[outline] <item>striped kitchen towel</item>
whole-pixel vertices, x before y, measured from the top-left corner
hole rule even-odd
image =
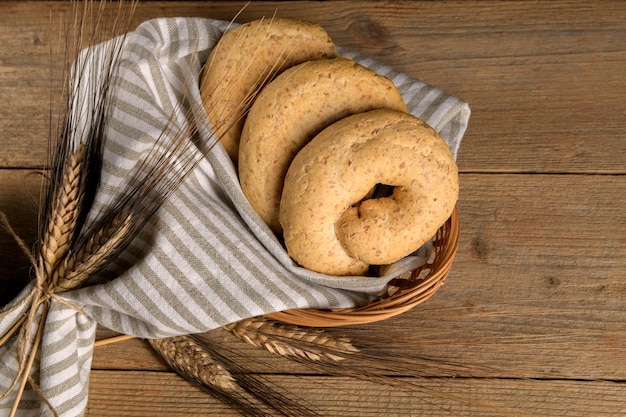
[[[145,339],[203,332],[245,318],[293,308],[318,308],[347,307],[368,301],[382,290],[390,279],[414,267],[422,254],[400,262],[387,275],[380,277],[330,277],[301,268],[290,259],[280,242],[251,208],[240,189],[235,167],[221,146],[215,146],[198,164],[176,192],[169,196],[143,234],[120,255],[112,268],[88,286],[53,297],[45,326],[40,359],[33,369],[44,396],[60,416],[83,415],[87,401],[87,390],[96,324]],[[213,138],[212,129],[201,106],[198,82],[202,64],[221,35],[228,27],[228,22],[198,18],[164,18],[145,22],[125,37],[114,87],[116,107],[107,121],[102,180],[96,199],[93,217],[119,195],[134,168],[159,141],[167,141],[173,125],[177,130],[199,125],[198,133],[193,139],[201,147]],[[411,113],[433,126],[447,142],[455,157],[471,113],[466,103],[436,88],[361,55],[340,49],[342,54],[392,79],[401,91]],[[0,388],[6,390],[17,368],[13,343],[0,349]],[[18,415],[52,415],[48,406],[41,403],[39,394],[29,391],[24,394]],[[0,324],[0,331],[6,332],[26,309],[21,307],[4,316]],[[0,414],[11,406],[13,396],[9,395],[0,401]],[[27,287],[12,304],[17,305],[30,291]]]

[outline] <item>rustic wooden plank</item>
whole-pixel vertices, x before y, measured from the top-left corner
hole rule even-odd
[[[61,71],[52,71],[54,62],[59,62],[60,55],[50,48],[58,49],[58,37],[51,33],[52,15],[58,20],[58,13],[52,11],[59,6],[30,4],[29,6],[19,2],[2,3],[2,11],[0,15],[0,89],[0,141],[2,148],[0,155],[0,167],[41,167],[46,163],[48,151],[47,142],[49,137],[51,108],[50,103],[51,89],[61,84]],[[58,33],[58,24],[54,26]]]
[[[398,416],[421,415],[449,417],[454,416],[500,416],[505,415],[548,416],[552,415],[567,416],[621,416],[626,410],[623,400],[626,390],[625,385],[606,382],[583,382],[530,380],[450,379],[399,380],[417,385],[416,392],[409,392],[375,383],[343,378],[275,375],[267,377],[266,381],[284,393],[322,415],[345,416]],[[171,373],[99,371],[94,371],[91,377],[88,416],[148,416],[152,417],[184,414],[188,416],[213,415],[229,416],[238,414],[198,389]]]
[[[620,93],[626,89],[626,4],[618,1],[596,2],[553,1],[536,3],[518,2],[394,2],[382,4],[372,2],[255,2],[249,5],[237,20],[241,22],[272,14],[313,20],[323,25],[338,44],[373,57],[467,100],[473,108],[471,123],[459,156],[460,168],[467,172],[583,172],[626,173],[626,142],[620,139],[626,134],[626,104]],[[0,38],[7,40],[0,45],[0,136],[5,150],[0,156],[0,166],[40,166],[45,162],[48,125],[49,50],[54,38],[49,32],[50,14],[56,15],[64,5],[58,2],[4,2],[0,23]],[[141,2],[134,23],[160,16],[197,16],[231,20],[244,2]]]

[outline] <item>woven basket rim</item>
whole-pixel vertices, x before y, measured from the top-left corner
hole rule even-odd
[[[312,327],[332,327],[371,323],[388,319],[403,313],[411,309],[430,298],[444,284],[452,266],[459,245],[460,231],[460,226],[457,207],[455,207],[451,215],[438,231],[433,239],[433,247],[434,255],[431,261],[413,271],[410,280],[414,284],[407,288],[400,289],[392,295],[358,307],[323,310],[319,309],[292,309],[266,314],[267,318],[291,324]]]

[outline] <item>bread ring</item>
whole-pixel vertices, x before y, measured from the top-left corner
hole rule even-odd
[[[280,208],[280,218],[288,254],[301,265],[315,271],[332,275],[363,275],[370,265],[390,264],[413,252],[434,235],[451,214],[458,198],[458,175],[457,166],[447,145],[435,131],[421,120],[407,113],[384,109],[354,115],[341,120],[325,129],[300,151],[293,161],[286,175]],[[386,184],[394,187],[392,196],[375,199],[364,199],[377,184]]]
[[[283,18],[257,20],[241,25],[223,35],[206,62],[200,85],[201,98],[209,119],[228,154],[235,161],[238,156],[238,146],[244,116],[252,97],[259,88],[276,74],[292,66],[312,59],[336,57],[338,55],[335,47],[328,35],[320,26],[309,22]]]
[[[347,58],[310,61],[288,69],[266,86],[256,99],[247,117],[241,137],[239,159],[239,177],[242,189],[252,206],[273,231],[280,233],[282,228],[278,219],[283,180],[291,161],[298,151],[315,135],[332,123],[348,115],[378,108],[392,108],[406,112],[406,106],[401,95],[392,81]]]

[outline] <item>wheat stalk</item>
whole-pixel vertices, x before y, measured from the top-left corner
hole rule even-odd
[[[110,252],[127,233],[130,216],[126,216],[119,226],[117,223],[110,234],[108,230],[95,234],[86,240],[87,244],[74,251],[75,235],[80,232],[80,219],[86,208],[82,207],[86,184],[82,179],[85,160],[85,146],[81,141],[73,152],[67,146],[59,151],[57,163],[53,168],[54,173],[46,203],[47,210],[43,216],[43,227],[41,231],[40,248],[31,259],[35,273],[35,282],[30,310],[20,325],[11,329],[1,340],[6,340],[15,332],[19,332],[17,345],[19,368],[10,386],[2,396],[7,395],[16,385],[18,389],[9,417],[15,415],[28,380],[36,392],[40,392],[35,381],[29,377],[30,370],[39,350],[44,326],[46,321],[51,293],[59,292],[80,286],[94,273],[98,271],[110,258]],[[43,304],[35,337],[29,349],[28,347],[37,310]]]
[[[160,355],[169,366],[194,383],[201,386],[212,386],[219,389],[230,391],[236,389],[238,386],[235,380],[229,371],[221,364],[214,359],[205,348],[188,335],[184,335],[158,339],[150,339],[149,343]]]
[[[344,360],[347,355],[359,352],[358,348],[354,346],[348,338],[332,336],[322,329],[301,327],[277,322],[263,317],[255,317],[246,319],[224,326],[225,329],[247,343],[264,349],[272,353],[282,356],[310,360],[316,362],[338,362]]]
[[[292,417],[317,415],[306,406],[298,401],[294,401],[265,383],[262,376],[256,375],[241,364],[238,353],[214,341],[207,335],[185,335],[165,338],[148,340],[148,342],[170,368],[185,379],[217,398],[246,416],[256,416],[279,415]]]

